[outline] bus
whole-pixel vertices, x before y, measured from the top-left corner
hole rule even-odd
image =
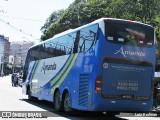
[[[28,51],[23,74],[24,83],[22,88],[23,94],[27,94],[29,99],[41,98],[47,101],[53,102],[55,111],[63,111],[67,113],[70,113],[75,110],[90,111],[101,111],[105,112],[116,111],[150,111],[152,108],[153,99],[152,86],[152,82],[154,77],[155,65],[155,32],[153,27],[149,25],[135,21],[111,18],[101,18],[79,28],[71,29],[56,35],[49,39],[31,47]]]

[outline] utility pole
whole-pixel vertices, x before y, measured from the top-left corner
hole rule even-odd
[[[19,72],[21,72],[23,67],[22,60],[22,44],[21,42],[19,51],[20,59],[20,67],[21,67]]]
[[[14,56],[13,59],[14,57],[13,61],[14,59],[13,64],[13,74],[15,71],[15,60],[16,56],[14,52]]]
[[[1,74],[2,78],[4,74],[3,68],[4,70],[4,57],[2,57],[1,68]]]

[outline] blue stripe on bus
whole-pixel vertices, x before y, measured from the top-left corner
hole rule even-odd
[[[35,67],[36,63],[37,62],[35,62],[30,72],[28,80],[29,79],[30,80],[31,79],[32,73]]]
[[[39,62],[39,60],[35,62],[35,66],[32,72],[31,80],[32,80],[37,67]]]

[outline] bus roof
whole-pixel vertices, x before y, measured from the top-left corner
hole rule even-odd
[[[144,23],[135,21],[123,19],[111,18],[101,18],[99,19],[98,19],[90,23],[79,27],[74,29],[70,29],[58,34],[53,36],[53,37],[46,40],[42,42],[38,43],[34,45],[29,48],[30,49],[38,45],[40,45],[44,43],[48,42],[56,38],[63,36],[67,34],[72,33],[81,29],[89,26],[94,24],[102,22],[106,20],[116,20],[130,22],[141,24],[146,25],[152,27],[151,25],[145,24]]]
[[[41,42],[34,45],[30,47],[30,50],[33,46],[34,47],[38,45],[41,45],[42,44],[50,41],[56,38],[63,36],[67,34],[72,33],[81,29],[89,26],[100,22],[101,21],[103,21],[102,17],[101,19],[99,19],[90,23],[79,27],[74,29],[70,29],[58,34],[54,35],[53,37]]]

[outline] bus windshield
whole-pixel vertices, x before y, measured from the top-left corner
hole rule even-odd
[[[146,47],[151,47],[154,43],[154,28],[153,28],[150,26],[138,23],[126,21],[114,20],[106,20],[105,23],[105,33],[106,39],[110,42],[118,44],[131,45],[131,46]]]

